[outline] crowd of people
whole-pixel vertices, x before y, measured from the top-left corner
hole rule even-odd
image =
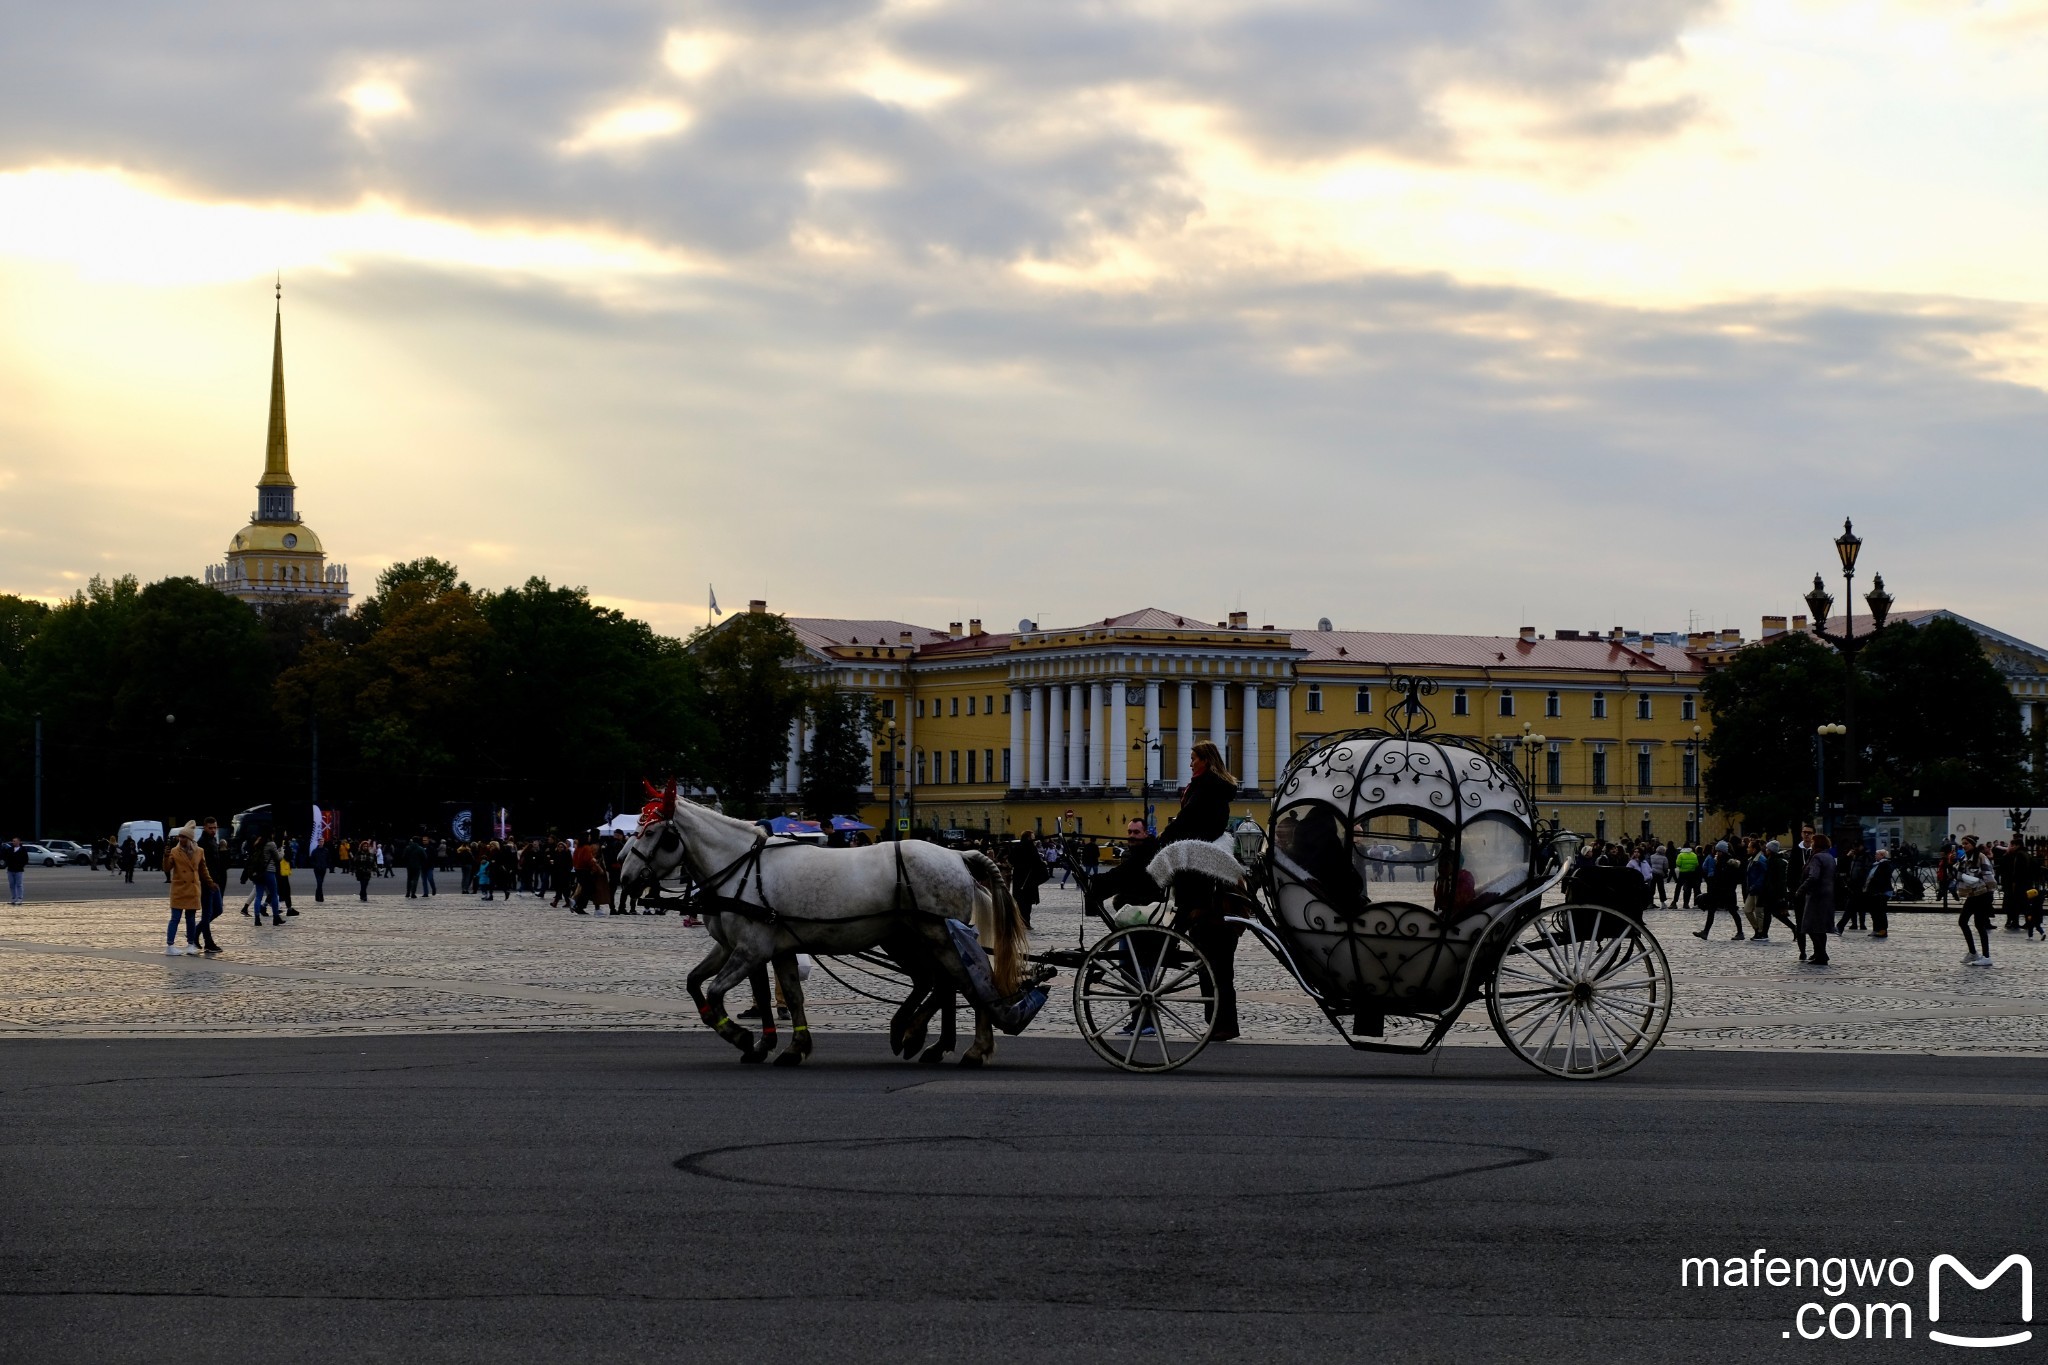
[[[1796,942],[1801,961],[1828,965],[1827,938],[1857,931],[1879,941],[1889,937],[1889,909],[1897,900],[1919,901],[1926,893],[1914,850],[1856,845],[1837,851],[1831,838],[1806,825],[1790,848],[1772,838],[1728,836],[1710,845],[1683,846],[1646,840],[1632,845],[1593,843],[1579,853],[1578,867],[1626,867],[1643,878],[1644,904],[1705,910],[1706,920],[1694,937],[1709,939],[1719,914],[1727,914],[1734,940],[1768,945],[1772,923],[1783,925]],[[2048,942],[2043,920],[2043,861],[2040,848],[2021,840],[1986,843],[1971,835],[1943,845],[1932,869],[1939,905],[1959,905],[1957,924],[1965,943],[1964,963],[1984,968],[1993,965],[1991,930],[2002,900],[2006,931],[2024,931],[2028,942]]]

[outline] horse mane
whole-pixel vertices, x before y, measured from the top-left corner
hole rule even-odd
[[[761,834],[761,827],[755,822],[728,815],[705,804],[678,796],[677,803],[678,812],[686,805],[715,823],[721,823],[731,828],[736,832],[745,832],[751,837]]]

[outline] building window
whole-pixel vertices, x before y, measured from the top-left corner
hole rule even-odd
[[[921,753],[915,756],[914,772],[916,785],[926,785],[926,763],[925,756]]]
[[[1653,788],[1652,775],[1652,751],[1647,745],[1639,749],[1637,756],[1637,784],[1641,792],[1650,792]]]
[[[892,698],[883,700],[881,709],[883,719],[892,720],[896,718],[896,701]]]
[[[968,750],[966,754],[966,781],[969,785],[976,783],[977,759],[976,751]]]
[[[956,717],[960,715],[960,698],[956,695],[950,699],[950,715]]]
[[[1468,689],[1460,687],[1454,690],[1452,711],[1454,715],[1464,716],[1470,714]]]
[[[1607,785],[1607,753],[1604,746],[1595,746],[1591,758],[1591,782],[1595,792],[1605,792]]]
[[[1592,696],[1591,707],[1591,717],[1595,719],[1605,719],[1607,715],[1607,705],[1604,691],[1595,691]]]
[[[1681,703],[1681,719],[1690,721],[1696,719],[1696,695],[1691,693],[1682,694]]]
[[[1561,704],[1560,693],[1554,689],[1547,692],[1545,706],[1545,718],[1561,718]]]
[[[1373,703],[1371,689],[1367,686],[1359,686],[1356,691],[1356,696],[1354,706],[1357,714],[1371,714],[1373,710]]]
[[[983,781],[992,782],[996,781],[995,750],[986,748],[983,752]]]
[[[1560,747],[1554,745],[1549,747],[1545,757],[1545,779],[1548,790],[1552,792],[1560,791],[1562,786],[1562,768]]]
[[[895,755],[891,752],[884,752],[880,757],[880,785],[893,785],[895,779],[894,775]]]
[[[1312,713],[1320,713],[1323,709],[1323,701],[1321,689],[1319,684],[1310,684],[1307,690],[1306,711]]]
[[[971,717],[976,714],[975,706],[976,702],[976,698],[970,695],[967,699],[967,707],[966,714]]]
[[[949,780],[952,784],[960,783],[961,763],[960,751],[950,751]]]
[[[1002,752],[1002,780],[1006,786],[1012,785],[1013,780],[1011,771],[1012,757],[1012,751],[1006,747]]]
[[[1636,717],[1639,721],[1652,719],[1652,698],[1648,693],[1637,695],[1636,702]]]
[[[923,699],[919,697],[914,704],[914,714],[915,718],[924,718],[925,714],[925,703]]]
[[[1688,748],[1683,755],[1682,770],[1682,778],[1685,788],[1689,790],[1698,787],[1698,756],[1695,750]]]
[[[1010,714],[1012,707],[1012,697],[1007,693],[1003,695],[1002,704],[1002,710],[1003,714]]]
[[[992,715],[996,713],[995,697],[992,695],[984,696],[984,714]],[[1007,696],[1005,699],[1005,713],[1007,713]]]
[[[1515,701],[1513,691],[1504,689],[1499,696],[1499,709],[1498,714],[1502,717],[1513,717],[1515,713]]]

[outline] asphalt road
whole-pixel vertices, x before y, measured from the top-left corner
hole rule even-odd
[[[1624,1078],[1585,1086],[1546,1080],[1493,1050],[1459,1049],[1412,1061],[1306,1047],[1215,1048],[1190,1071],[1151,1079],[1108,1072],[1077,1041],[1011,1040],[983,1073],[889,1063],[878,1038],[834,1035],[811,1067],[744,1068],[709,1034],[550,1034],[249,1040],[9,1040],[0,1046],[0,1361],[1350,1361],[1859,1359],[1955,1356],[1925,1339],[1925,1265],[1945,1251],[1983,1271],[2013,1250],[2048,1268],[2042,1148],[2048,1117],[2048,1060],[1663,1052]],[[1680,1289],[1681,1256],[1746,1257],[1758,1247],[1787,1256],[1909,1257],[1914,1285],[1876,1295],[1912,1305],[1914,1341],[1841,1343],[1784,1337],[1813,1289]],[[1943,1328],[2017,1319],[2010,1277],[2001,1295],[1947,1289]],[[2048,1355],[2040,1339],[2000,1359]]]

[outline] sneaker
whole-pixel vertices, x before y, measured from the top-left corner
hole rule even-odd
[[[1707,939],[1709,935],[1706,930],[1694,931],[1693,936],[1702,940]]]
[[[1988,967],[1993,966],[1993,960],[1987,956],[1981,956],[1972,960],[1970,965]]]
[[[1758,934],[1751,937],[1750,942],[1757,945],[1769,945],[1772,940],[1766,935]]]
[[[1867,936],[1873,939],[1888,939],[1888,932],[1873,931]]]
[[[1961,960],[1962,964],[1967,965],[1973,965],[1979,960],[1977,954],[1973,951],[1966,951]]]
[[[184,954],[185,949],[175,944],[169,944],[165,950],[165,955],[175,956]]]
[[[203,951],[206,956],[210,957],[222,955],[225,951],[217,946],[205,948]]]

